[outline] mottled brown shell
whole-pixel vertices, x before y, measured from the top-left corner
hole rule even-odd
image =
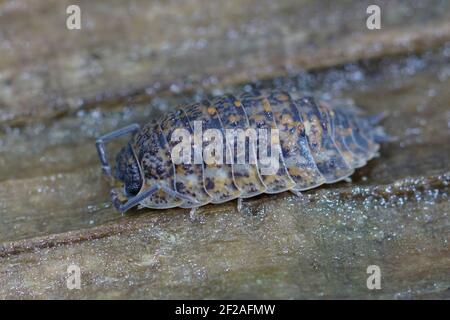
[[[219,203],[238,198],[252,197],[262,193],[276,193],[288,190],[297,191],[307,190],[325,183],[332,183],[346,178],[376,155],[379,147],[375,129],[369,119],[354,108],[346,109],[320,101],[316,103],[312,97],[303,97],[281,91],[244,93],[239,96],[229,95],[188,105],[175,112],[167,114],[163,119],[149,123],[133,136],[131,145],[143,176],[141,192],[156,183],[164,185],[181,194],[197,200],[197,204],[174,197],[161,190],[140,202],[142,206],[153,208],[183,207],[188,208],[200,206],[209,203]],[[183,128],[192,133],[194,121],[201,121],[204,129],[218,129],[225,135],[225,129],[235,129],[262,128],[279,130],[279,164],[277,174],[261,175],[262,164],[258,162],[242,164],[175,164],[171,161],[170,152],[173,146],[171,136],[175,128]],[[245,152],[258,152],[250,147]],[[227,152],[224,139],[224,157]],[[208,142],[203,142],[203,147],[207,147]]]

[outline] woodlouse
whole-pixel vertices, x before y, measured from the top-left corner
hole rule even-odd
[[[123,212],[137,205],[159,209],[175,207],[194,208],[210,203],[219,203],[238,198],[241,205],[241,199],[255,196],[262,193],[277,193],[289,190],[295,193],[313,188],[325,183],[332,183],[345,179],[377,154],[380,142],[389,139],[379,124],[380,116],[364,116],[357,107],[345,108],[320,101],[316,103],[314,97],[300,96],[282,91],[243,93],[237,97],[231,94],[189,105],[165,116],[159,121],[152,121],[141,128],[137,123],[118,130],[97,139],[97,149],[105,174],[118,184],[110,191],[115,208]],[[234,163],[210,164],[205,163],[177,164],[172,161],[170,152],[176,143],[170,138],[176,128],[183,128],[192,134],[194,121],[201,121],[204,129],[218,129],[222,132],[229,129],[242,129],[255,128],[278,129],[279,137],[278,169],[275,174],[261,175],[261,162],[240,164]],[[106,142],[127,134],[132,134],[132,138],[117,155],[114,173],[108,163],[104,146]],[[206,147],[209,142],[203,141],[202,147]],[[235,152],[236,157],[236,145],[230,150]],[[245,149],[248,154],[251,147]],[[224,149],[224,154],[231,151]]]

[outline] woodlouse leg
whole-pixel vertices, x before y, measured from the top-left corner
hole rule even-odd
[[[372,132],[372,136],[375,142],[379,143],[386,142],[394,142],[398,141],[398,137],[388,135],[388,134],[384,132],[384,130],[381,126],[377,126]]]
[[[243,208],[243,198],[238,198],[237,201],[237,209],[239,213],[241,213]]]
[[[300,191],[293,189],[288,190],[296,196],[300,198],[304,197],[303,196]]]
[[[161,189],[171,195],[179,198],[185,200],[189,201],[195,204],[199,203],[198,201],[188,196],[182,194],[170,189],[166,186],[162,186],[158,184],[156,184],[145,190],[134,197],[130,199],[125,203],[122,203],[119,198],[120,196],[114,188],[111,192],[111,197],[115,207],[122,213],[126,212],[128,210],[137,205],[142,201],[156,192]]]
[[[100,137],[96,141],[96,146],[104,174],[111,179],[113,179],[112,171],[110,166],[108,163],[105,146],[105,143],[122,136],[132,133],[137,132],[141,127],[137,124],[132,124],[130,125],[112,132]]]
[[[125,203],[121,203],[117,190],[113,189],[111,192],[111,197],[115,207],[118,210],[122,213],[126,212],[128,210],[137,205],[143,200],[159,190],[160,186],[156,184],[149,188],[150,189],[145,190],[141,193],[130,199]]]
[[[184,195],[174,190],[173,190],[166,186],[160,186],[160,188],[168,194],[174,197],[176,197],[180,199],[188,201],[196,205],[196,204],[200,204],[200,202],[190,196]]]
[[[194,207],[192,209],[191,207],[189,218],[190,216],[190,218],[193,222],[196,218],[196,212],[198,207]]]

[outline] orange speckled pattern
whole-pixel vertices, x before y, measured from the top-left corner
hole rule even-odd
[[[347,109],[331,102],[317,101],[312,97],[277,90],[265,92],[252,91],[236,96],[230,94],[188,105],[175,112],[168,114],[158,121],[153,121],[143,127],[131,140],[131,148],[139,166],[140,173],[136,172],[136,162],[127,163],[134,168],[120,168],[119,176],[123,184],[133,180],[133,186],[136,190],[136,180],[143,176],[141,192],[156,183],[166,186],[172,190],[170,194],[160,190],[139,203],[143,206],[154,208],[164,208],[175,207],[191,208],[211,203],[219,203],[238,198],[247,198],[263,193],[276,193],[288,190],[297,191],[310,189],[325,183],[334,183],[351,175],[355,169],[364,165],[378,153],[379,145],[375,140],[375,130],[365,116],[356,108]],[[276,170],[271,174],[264,174],[267,164],[262,162],[260,151],[261,141],[253,141],[249,138],[232,140],[226,140],[229,132],[238,136],[240,131],[244,138],[248,131],[259,132],[258,129],[265,129],[267,133],[265,139],[276,147],[271,150],[269,142],[266,152],[266,156],[276,155]],[[172,141],[171,137],[175,129],[183,129],[192,137],[188,145],[191,152],[191,163],[175,164],[171,158],[171,150],[180,141]],[[205,161],[201,158],[199,163],[194,163],[194,152],[196,147],[200,149],[201,157],[216,143],[221,143],[222,154],[214,152],[210,154],[221,160],[217,163]],[[212,128],[216,136],[207,139],[201,135]],[[194,131],[201,129],[200,140],[194,139]],[[269,134],[274,129],[278,130],[279,135],[275,138]],[[191,197],[197,204],[188,199],[179,199],[180,195]],[[244,163],[238,163],[241,159],[245,159]]]

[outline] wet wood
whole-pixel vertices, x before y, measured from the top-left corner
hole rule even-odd
[[[131,96],[144,100],[166,93],[212,88],[295,72],[299,70],[331,66],[367,58],[421,51],[442,45],[450,40],[449,7],[439,1],[427,1],[425,6],[398,1],[379,1],[383,14],[383,24],[381,30],[369,30],[366,26],[366,9],[370,1],[351,1],[338,4],[332,1],[307,1],[235,0],[219,3],[206,0],[192,0],[179,2],[134,1],[130,3],[81,1],[82,30],[68,30],[65,26],[65,10],[71,1],[55,1],[37,2],[29,0],[17,0],[4,3],[0,8],[2,14],[0,39],[4,44],[0,49],[0,104],[2,108],[0,123],[10,125],[26,124],[33,121],[57,117],[78,109],[126,102]]]
[[[365,28],[365,2],[350,1],[338,6],[334,2],[286,1],[239,1],[215,2],[199,0],[156,2],[136,1],[126,7],[122,2],[81,1],[84,28],[81,32],[65,30],[65,1],[37,2],[19,0],[0,4],[0,106],[0,298],[401,298],[449,298],[450,276],[449,227],[450,93],[450,28],[447,4],[430,1],[427,6],[392,1],[380,3],[384,14],[382,30],[370,31]],[[244,213],[238,213],[234,202],[202,208],[193,219],[186,210],[134,210],[121,217],[110,205],[108,184],[102,178],[93,141],[101,134],[133,122],[143,123],[173,109],[181,103],[219,92],[237,92],[247,85],[265,88],[280,86],[289,90],[311,91],[322,97],[351,98],[369,113],[389,112],[384,128],[398,140],[381,146],[380,156],[356,172],[351,181],[328,185],[304,193],[300,199],[290,194],[265,195],[245,201]],[[77,264],[82,270],[82,290],[68,290],[66,286],[67,266]],[[382,273],[382,290],[367,290],[367,266],[378,265]],[[124,141],[112,143],[109,150],[113,155]]]

